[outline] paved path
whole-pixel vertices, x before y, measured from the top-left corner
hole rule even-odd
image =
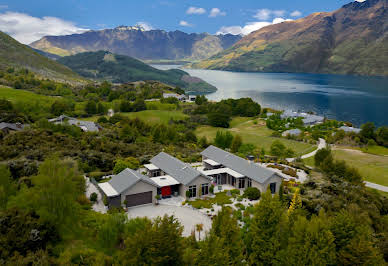
[[[325,140],[321,138],[319,138],[319,143],[317,149],[316,149],[313,151],[307,154],[301,156],[301,159],[305,159],[313,156],[317,153],[318,150],[325,148],[327,144]],[[297,159],[295,158],[287,158],[285,159],[289,162],[292,162]]]
[[[93,183],[91,183],[87,177],[83,177],[85,178],[86,186],[86,193],[87,198],[90,198],[90,195],[94,192],[98,195],[97,202],[93,204],[92,208],[93,208],[94,211],[102,213],[106,213],[107,212],[107,208],[104,204],[103,201],[103,197],[100,192]]]
[[[364,182],[366,186],[367,187],[368,187],[379,190],[385,192],[387,192],[388,194],[388,187],[386,186],[381,185],[365,181]]]
[[[203,214],[197,210],[190,207],[180,207],[168,205],[159,205],[155,206],[150,204],[144,206],[129,208],[128,213],[129,218],[143,217],[147,217],[153,219],[159,216],[162,217],[167,214],[168,216],[174,215],[184,227],[183,236],[190,236],[192,231],[195,227],[196,224],[203,224],[203,230],[201,233],[201,240],[206,235],[204,234],[210,230],[212,221],[209,217]],[[198,235],[196,232],[196,238]]]

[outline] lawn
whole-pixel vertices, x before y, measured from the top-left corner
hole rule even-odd
[[[192,205],[195,208],[199,209],[204,208],[208,208],[208,209],[212,208],[213,203],[214,204],[221,205],[227,204],[231,204],[233,202],[229,199],[232,198],[228,196],[227,197],[226,192],[218,192],[220,193],[216,193],[214,198],[201,199],[197,199],[194,201],[188,201],[188,204]]]
[[[388,148],[386,148],[382,146],[373,146],[371,147],[367,147],[362,149],[363,152],[377,155],[388,156]]]
[[[356,150],[333,150],[334,158],[339,160],[343,160],[349,165],[359,170],[360,174],[364,177],[365,180],[370,182],[375,183],[386,186],[388,186],[388,156],[380,156],[366,153]]]
[[[57,97],[47,96],[38,94],[28,91],[24,90],[20,90],[7,87],[4,87],[0,86],[0,98],[2,99],[6,99],[14,103],[19,102],[34,104],[38,102],[40,103],[38,104],[43,104],[48,106],[52,104],[52,102],[54,102]]]
[[[290,140],[282,138],[270,137],[273,131],[267,128],[264,121],[259,119],[252,120],[252,118],[242,117],[237,117],[232,120],[230,124],[230,128],[227,129],[208,126],[202,126],[197,128],[196,133],[198,137],[205,136],[209,142],[213,140],[218,130],[224,131],[228,130],[234,135],[240,135],[245,143],[249,143],[253,144],[258,147],[263,148],[268,152],[272,144],[276,140],[281,141],[285,146],[294,150],[298,156],[300,155],[308,153],[314,150],[316,146],[311,144]],[[255,125],[254,121],[258,122]]]

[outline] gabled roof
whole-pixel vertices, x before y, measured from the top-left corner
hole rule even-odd
[[[170,155],[166,153],[161,152],[150,160],[151,163],[158,167],[166,173],[175,179],[179,182],[184,185],[188,185],[199,176],[203,176],[209,179],[211,178],[205,176],[195,169],[189,165]]]
[[[65,115],[59,115],[61,116],[51,119],[47,120],[50,122],[58,123],[62,123],[66,121],[70,125],[74,125],[79,127],[84,131],[92,132],[96,132],[100,130],[98,129],[101,129],[101,126],[96,123],[91,121],[87,121],[79,120],[75,118],[70,117]]]
[[[120,194],[126,190],[130,188],[140,181],[143,181],[147,183],[156,187],[160,187],[157,184],[148,177],[141,174],[134,170],[127,168],[118,174],[112,177],[112,179],[108,182],[118,194]]]
[[[1,122],[0,125],[0,129],[4,129],[7,128],[12,130],[19,131],[23,129],[26,125],[18,123],[11,123]]]
[[[211,159],[245,176],[250,178],[255,181],[261,183],[265,183],[268,179],[277,174],[269,170],[254,163],[248,161],[240,157],[225,151],[221,149],[214,146],[210,146],[200,153],[207,158]]]

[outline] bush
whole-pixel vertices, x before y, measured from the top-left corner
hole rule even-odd
[[[241,195],[240,194],[240,190],[238,189],[234,189],[230,191],[233,197]]]
[[[209,191],[212,195],[214,192],[214,185],[212,184],[209,189]]]
[[[251,187],[247,188],[244,192],[244,197],[246,197],[250,200],[257,200],[259,199],[261,195],[260,190],[254,187]]]
[[[107,206],[108,206],[108,200],[106,196],[104,196],[103,201],[104,205]]]
[[[98,198],[98,197],[97,193],[93,192],[90,196],[90,201],[92,202],[96,202]]]

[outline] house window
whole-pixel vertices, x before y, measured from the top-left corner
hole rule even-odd
[[[197,193],[196,186],[197,185],[192,185],[194,186],[189,186],[190,197],[196,197],[196,191]]]
[[[152,172],[152,177],[155,177],[160,176],[160,171],[156,171]]]
[[[272,194],[275,194],[276,192],[276,183],[270,183],[270,189]]]
[[[252,187],[252,181],[249,177],[247,180],[247,187]]]
[[[201,191],[202,195],[207,195],[208,193],[208,183],[204,184],[202,184],[201,187]]]
[[[238,184],[238,188],[241,189],[241,188],[245,188],[245,179],[243,178],[239,178],[241,179],[237,179],[239,180]]]

